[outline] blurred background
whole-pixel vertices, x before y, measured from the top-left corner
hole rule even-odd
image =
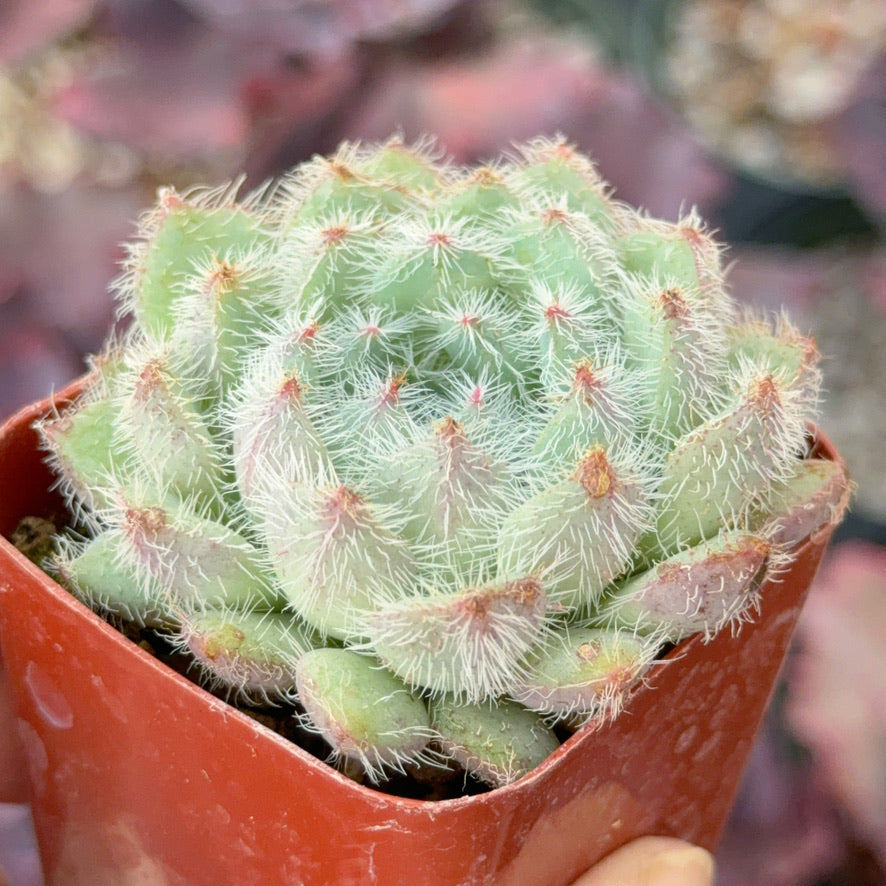
[[[344,139],[379,140],[398,130],[409,139],[434,132],[442,149],[459,161],[479,161],[534,135],[561,132],[595,160],[619,197],[671,220],[695,205],[730,248],[732,293],[741,301],[788,311],[801,328],[819,339],[828,395],[821,419],[859,485],[853,509],[816,582],[719,854],[718,886],[877,886],[886,883],[886,641],[886,407],[886,4],[881,0],[308,0],[4,0],[0,5],[0,417],[46,394],[83,371],[83,355],[99,348],[115,311],[107,290],[139,213],[152,202],[158,184],[222,183],[245,170],[249,188]],[[15,886],[41,884],[24,808],[0,803],[0,854]]]

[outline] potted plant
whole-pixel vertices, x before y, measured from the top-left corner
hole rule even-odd
[[[712,848],[720,832],[809,582],[847,502],[849,485],[841,459],[809,422],[818,393],[817,350],[787,322],[743,315],[725,293],[719,248],[693,214],[674,224],[653,220],[613,200],[591,163],[561,139],[538,139],[496,164],[465,170],[394,138],[378,146],[344,145],[334,157],[304,163],[281,182],[239,200],[235,188],[182,194],[165,189],[143,223],[116,291],[130,323],[70,388],[12,418],[0,436],[0,532],[29,531],[43,569],[5,542],[0,587],[0,631],[31,788],[37,833],[50,882],[279,883],[567,883],[606,852],[644,833],[671,833]]]

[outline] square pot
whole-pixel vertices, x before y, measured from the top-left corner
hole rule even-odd
[[[37,835],[48,884],[100,886],[139,883],[191,886],[226,884],[414,884],[418,886],[469,884],[564,886],[611,850],[643,834],[673,834],[713,850],[725,823],[808,588],[831,533],[831,527],[799,546],[787,571],[763,589],[760,614],[737,633],[723,631],[710,642],[692,636],[654,666],[615,722],[578,731],[533,772],[507,787],[450,800],[424,801],[392,796],[358,784],[189,681],[116,631],[0,537],[0,641],[15,708],[14,730],[26,765]],[[24,515],[47,515],[60,509],[32,427],[34,420],[68,401],[79,389],[77,382],[53,398],[25,408],[0,429],[0,535],[9,535]],[[840,460],[827,440],[817,434],[814,456]]]

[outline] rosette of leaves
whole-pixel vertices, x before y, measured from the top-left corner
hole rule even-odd
[[[109,341],[73,406],[41,423],[40,432],[78,527],[60,537],[53,567],[66,586],[93,606],[171,633],[211,681],[251,700],[296,699],[302,723],[325,738],[332,758],[376,782],[407,766],[456,763],[496,786],[531,770],[558,745],[553,726],[614,717],[665,643],[736,624],[752,614],[762,580],[783,562],[786,549],[844,508],[846,480],[832,463],[807,459],[807,424],[818,398],[817,351],[788,321],[747,317],[725,291],[720,248],[693,213],[673,223],[654,220],[615,200],[589,160],[562,139],[537,139],[486,166],[458,168],[422,144],[343,145],[334,156],[307,161],[277,183],[240,198],[237,187],[179,193],[166,188],[143,219],[116,291],[129,327]]]

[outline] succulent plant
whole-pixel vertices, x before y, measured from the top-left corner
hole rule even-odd
[[[38,426],[74,518],[51,564],[63,583],[92,606],[170,632],[211,682],[252,701],[296,700],[299,719],[329,744],[331,758],[377,782],[420,763],[458,764],[493,786],[508,783],[540,763],[559,744],[553,726],[615,717],[665,644],[739,623],[753,612],[761,582],[784,562],[789,546],[846,505],[829,463],[808,461],[807,425],[818,397],[817,349],[783,318],[772,322],[740,312],[725,290],[720,248],[693,213],[674,223],[660,222],[615,201],[589,160],[562,139],[537,139],[485,167],[457,168],[424,144],[408,145],[396,138],[375,146],[344,144],[332,158],[313,158],[276,183],[240,198],[238,186],[180,194],[166,188],[142,222],[116,290],[128,324],[94,360],[84,389],[71,406]]]

